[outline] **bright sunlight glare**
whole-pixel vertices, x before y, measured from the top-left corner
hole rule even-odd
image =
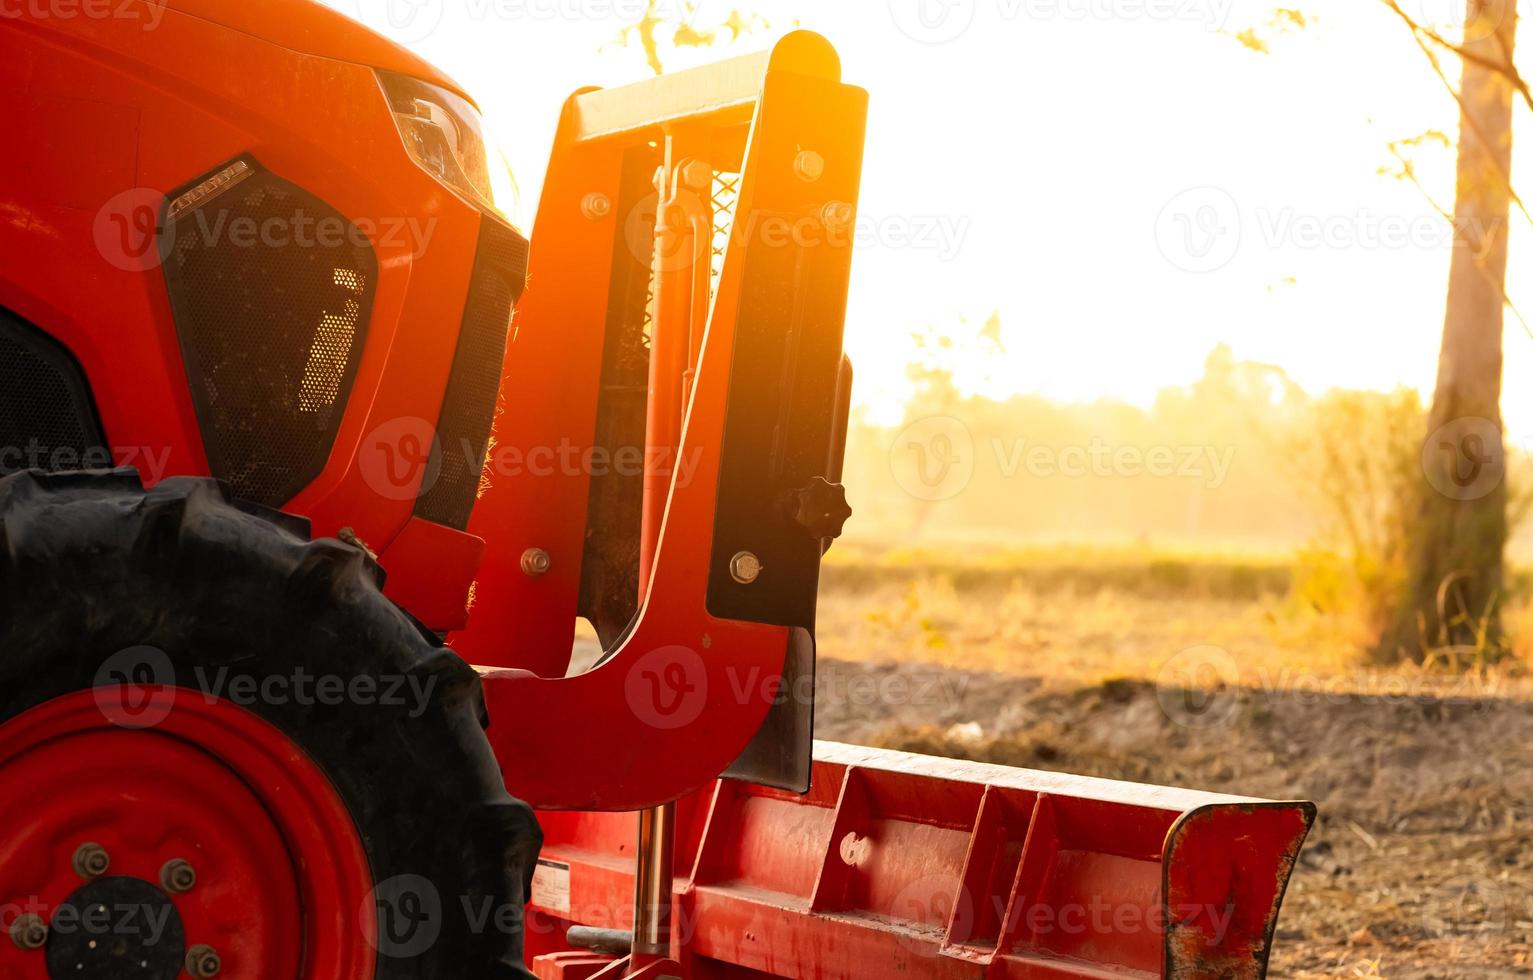
[[[1110,398],[1145,405],[1164,387],[1191,382],[1216,344],[1228,344],[1240,359],[1277,364],[1306,389],[1414,387],[1430,395],[1442,323],[1451,236],[1438,208],[1452,208],[1457,107],[1401,21],[1379,0],[1319,0],[1305,5],[1301,24],[1268,7],[1225,0],[725,0],[658,0],[657,11],[721,35],[712,47],[660,50],[667,70],[764,48],[796,26],[824,32],[841,50],[847,79],[871,90],[872,108],[847,345],[859,369],[857,400],[876,420],[896,421],[911,390],[907,372],[919,334],[953,339],[959,389],[996,397],[1028,392],[1075,403]],[[326,0],[444,68],[475,95],[506,147],[522,193],[516,218],[530,227],[560,105],[579,86],[623,84],[649,75],[642,49],[621,35],[644,11],[644,0]],[[1533,427],[1533,389],[1509,383],[1504,406],[1510,438],[1524,443]],[[1509,299],[1532,305],[1524,218],[1512,231]],[[1522,377],[1533,363],[1533,338],[1508,315],[1507,378]],[[1413,16],[1451,32],[1460,2],[1414,0]],[[962,343],[996,315],[999,342],[967,354]],[[757,28],[734,40],[724,25],[738,7]],[[1407,160],[1421,186],[1400,178]]]

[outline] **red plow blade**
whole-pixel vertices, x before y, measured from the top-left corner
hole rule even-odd
[[[724,780],[680,804],[673,955],[687,978],[1084,978],[1163,977],[1178,980],[1243,980],[1264,977],[1279,907],[1300,846],[1315,817],[1311,803],[1281,803],[818,743],[812,791],[806,797]],[[583,980],[612,964],[600,956],[566,952],[565,932],[572,924],[622,930],[631,925],[633,817],[621,814],[545,813],[547,841],[528,916],[528,947],[544,980]]]

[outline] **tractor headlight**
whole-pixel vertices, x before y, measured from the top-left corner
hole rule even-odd
[[[407,152],[419,166],[457,194],[502,216],[512,207],[515,189],[503,156],[487,132],[478,110],[467,100],[447,89],[404,75],[381,71],[377,73]]]

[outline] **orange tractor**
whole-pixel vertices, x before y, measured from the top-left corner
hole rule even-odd
[[[861,174],[866,93],[845,83],[830,44],[798,32],[766,54],[567,100],[530,243],[500,212],[502,174],[470,95],[430,65],[309,0],[21,0],[0,4],[0,76],[11,105],[0,163],[0,660],[0,979],[9,980],[484,978],[1261,978],[1280,903],[1313,808],[814,743],[815,609],[820,560],[850,514],[839,480],[852,374],[841,344]],[[602,653],[572,664],[577,619],[594,625]]]

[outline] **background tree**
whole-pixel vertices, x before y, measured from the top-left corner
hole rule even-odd
[[[1508,223],[1514,195],[1509,180],[1512,149],[1512,113],[1515,94],[1528,92],[1513,62],[1516,25],[1515,0],[1468,0],[1463,44],[1455,45],[1411,19],[1394,0],[1384,0],[1407,23],[1441,75],[1433,45],[1450,48],[1462,58],[1462,78],[1455,94],[1461,110],[1455,199],[1452,215],[1455,236],[1437,380],[1422,455],[1423,476],[1412,521],[1407,523],[1406,568],[1400,596],[1379,637],[1375,652],[1380,660],[1426,659],[1445,654],[1455,660],[1466,651],[1481,655],[1499,648],[1504,552],[1508,531],[1505,455],[1500,412]]]

